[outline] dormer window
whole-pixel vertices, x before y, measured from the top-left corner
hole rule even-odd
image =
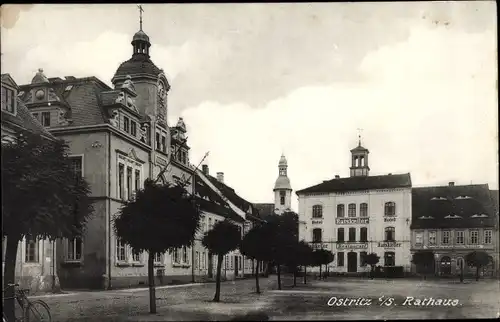
[[[462,218],[461,216],[455,215],[448,215],[443,218],[449,219],[453,219]]]
[[[469,196],[459,196],[454,199],[460,200],[463,199],[473,199]]]
[[[417,219],[434,219],[434,217],[430,216],[422,216]]]
[[[73,85],[70,85],[66,86],[65,91],[64,89],[65,92],[70,91],[73,87]]]
[[[1,106],[2,110],[10,113],[15,114],[15,93],[12,89],[2,86],[1,89],[1,99],[2,97]]]
[[[442,197],[434,197],[430,200],[448,200],[446,198]]]
[[[471,218],[486,218],[489,216],[485,214],[473,214],[475,215],[471,216]]]

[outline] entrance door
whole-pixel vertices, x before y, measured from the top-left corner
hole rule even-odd
[[[234,268],[235,270],[234,274],[236,278],[238,275],[238,264],[239,264],[238,262],[239,256],[234,256],[234,266],[235,264]]]
[[[447,256],[445,256],[441,258],[440,265],[440,271],[441,275],[451,275],[451,258]]]
[[[349,252],[348,255],[348,272],[357,272],[357,253],[355,252]]]

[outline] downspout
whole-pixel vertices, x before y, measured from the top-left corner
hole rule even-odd
[[[196,240],[196,234],[195,232],[195,237],[193,238],[192,251],[192,283],[195,283],[195,250]],[[192,176],[192,194],[195,199],[195,175],[196,169],[194,169]],[[200,265],[200,263],[197,264]]]
[[[52,289],[53,293],[55,291],[56,273],[55,260],[56,262],[55,253],[55,246],[56,248],[55,238],[52,242],[52,279]]]
[[[112,255],[111,248],[111,132],[108,132],[108,140],[107,144],[108,148],[108,199],[107,197],[108,203],[108,207],[106,214],[106,218],[108,226],[107,233],[107,250],[108,254],[107,259],[108,259],[107,272],[108,277],[107,286],[107,290],[111,289],[111,253]]]

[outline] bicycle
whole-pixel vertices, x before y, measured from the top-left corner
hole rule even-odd
[[[40,300],[30,301],[27,296],[29,289],[20,289],[18,284],[8,284],[8,287],[14,287],[14,296],[5,298],[2,300],[13,300],[15,299],[18,303],[22,310],[22,318],[16,318],[15,322],[51,322],[51,316],[49,307],[44,301]],[[8,322],[8,321],[4,313],[3,316],[3,322]]]

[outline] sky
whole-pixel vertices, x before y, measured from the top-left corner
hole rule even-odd
[[[152,42],[151,57],[155,64],[164,70],[170,83],[168,119],[173,126],[179,116],[184,118],[188,131],[191,163],[197,165],[206,153],[211,175],[224,171],[225,182],[250,202],[274,202],[272,189],[278,174],[278,162],[282,153],[287,157],[292,188],[296,191],[332,178],[349,176],[350,150],[357,145],[360,132],[363,146],[370,150],[370,175],[411,173],[413,186],[443,185],[453,180],[456,185],[488,183],[491,189],[498,189],[498,168],[496,3],[492,1],[456,2],[398,2],[262,4],[144,4],[143,28]],[[79,77],[96,76],[110,86],[113,75],[120,63],[131,57],[131,38],[139,28],[139,12],[135,4],[39,4],[35,5],[2,5],[1,10],[1,73],[10,73],[19,85],[28,83],[40,67],[48,77],[74,76]],[[294,193],[292,207],[297,211],[297,199]]]

